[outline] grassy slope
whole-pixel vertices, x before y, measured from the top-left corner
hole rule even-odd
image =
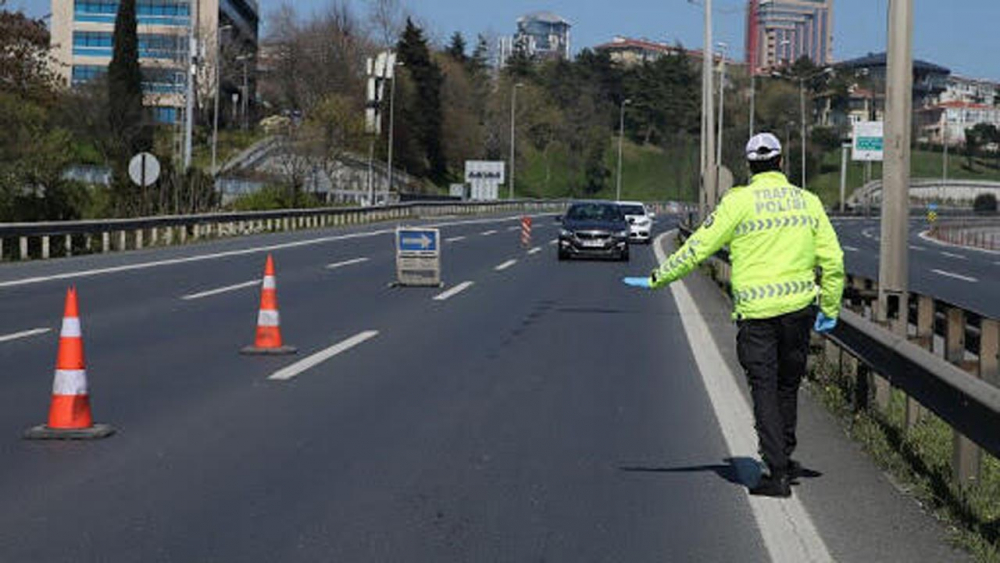
[[[622,186],[622,198],[649,201],[676,200],[692,200],[698,165],[697,144],[686,147],[678,146],[667,149],[649,146],[642,146],[626,141],[623,147]],[[617,139],[613,139],[605,156],[605,164],[610,173],[605,189],[594,195],[583,194],[584,177],[570,173],[571,155],[562,147],[550,147],[546,155],[530,149],[520,158],[521,166],[517,171],[518,193],[525,196],[558,198],[569,197],[615,198],[617,171]]]

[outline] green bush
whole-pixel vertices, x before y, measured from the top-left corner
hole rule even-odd
[[[984,193],[977,196],[974,201],[973,208],[976,213],[987,214],[995,214],[998,210],[998,204],[997,197],[991,193]]]

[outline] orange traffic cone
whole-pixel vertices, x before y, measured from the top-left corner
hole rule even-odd
[[[26,439],[94,439],[107,437],[114,433],[114,428],[104,424],[94,424],[89,400],[77,295],[75,288],[70,288],[67,294],[60,338],[48,423],[31,429],[24,434]]]
[[[243,348],[240,353],[246,354],[267,355],[276,355],[293,354],[297,348],[283,344],[280,328],[280,320],[277,302],[275,270],[272,256],[268,254],[266,262],[264,276],[262,284],[261,299],[254,345]]]

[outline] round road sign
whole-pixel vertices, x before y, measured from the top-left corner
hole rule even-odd
[[[159,177],[161,171],[160,164],[155,156],[146,152],[142,152],[133,157],[129,164],[128,170],[131,180],[137,185],[141,187],[147,187],[155,183]]]

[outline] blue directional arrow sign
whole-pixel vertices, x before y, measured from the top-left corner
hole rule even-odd
[[[439,246],[438,231],[434,230],[412,229],[399,230],[397,238],[398,251],[403,252],[436,252]]]

